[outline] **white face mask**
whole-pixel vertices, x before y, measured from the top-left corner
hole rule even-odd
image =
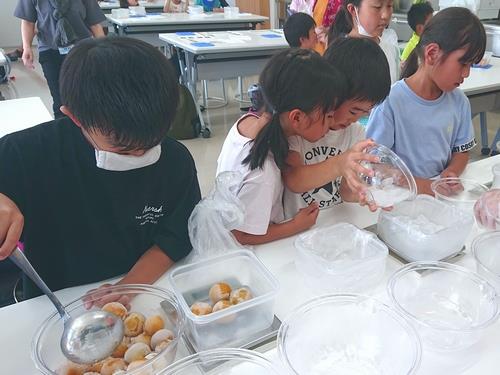
[[[95,149],[96,164],[98,168],[111,171],[126,171],[145,167],[154,164],[159,160],[161,153],[161,145],[157,145],[150,149],[140,156],[118,154],[112,152],[99,150]]]
[[[366,30],[361,23],[359,19],[359,16],[357,7],[354,7],[356,16],[356,22],[358,30],[358,33],[362,36],[373,38],[374,36],[367,32]]]

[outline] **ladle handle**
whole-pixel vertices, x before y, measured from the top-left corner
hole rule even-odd
[[[60,301],[48,287],[35,270],[29,261],[21,250],[17,246],[16,249],[11,253],[10,258],[41,290],[49,298],[56,308],[61,317],[66,321],[70,318],[64,307]]]

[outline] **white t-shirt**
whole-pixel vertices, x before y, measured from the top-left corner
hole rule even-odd
[[[304,165],[309,165],[318,163],[323,161],[330,157],[335,156],[345,151],[361,140],[365,139],[365,134],[363,126],[358,123],[354,123],[344,129],[335,131],[331,130],[322,138],[318,141],[314,143],[309,142],[301,137],[293,136],[289,138],[289,149],[298,153],[302,156]],[[302,208],[306,207],[314,201],[318,203],[320,209],[325,209],[342,202],[339,190],[341,178],[337,178],[323,186],[301,194],[295,193],[286,188],[284,194],[284,204],[285,218],[292,218]]]
[[[243,165],[242,162],[248,155],[251,147],[252,140],[241,135],[238,129],[238,125],[244,118],[255,115],[251,115],[242,116],[230,130],[225,140],[220,154],[218,159],[217,174],[226,171],[238,171],[243,174],[243,181],[240,189],[237,195],[240,200],[245,206],[245,219],[244,224],[236,229],[248,233],[256,235],[262,235],[266,234],[270,223],[278,223],[284,220],[283,207],[283,185],[281,177],[281,173],[274,160],[272,155],[268,156],[262,168],[258,168],[251,171],[248,165]]]
[[[393,29],[386,29],[382,35],[379,45],[382,50],[386,56],[389,65],[391,81],[391,84],[393,84],[400,79],[400,54],[398,44],[397,36]]]

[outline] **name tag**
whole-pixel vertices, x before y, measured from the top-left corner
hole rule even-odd
[[[74,46],[75,45],[69,45],[71,46],[61,47],[58,48],[60,56],[61,55],[65,55],[69,53],[70,51]]]

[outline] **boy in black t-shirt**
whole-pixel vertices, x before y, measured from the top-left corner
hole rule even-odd
[[[176,261],[186,256],[191,250],[186,223],[192,210],[201,197],[194,162],[185,146],[166,136],[176,111],[178,99],[178,86],[171,66],[158,50],[140,40],[124,38],[103,38],[83,41],[72,49],[61,70],[62,111],[67,117],[0,138],[0,260],[9,256],[19,240],[24,243],[26,255],[51,289],[58,289],[102,280],[125,273],[119,283],[153,283]],[[29,282],[25,282],[25,298],[32,297],[41,293]]]

